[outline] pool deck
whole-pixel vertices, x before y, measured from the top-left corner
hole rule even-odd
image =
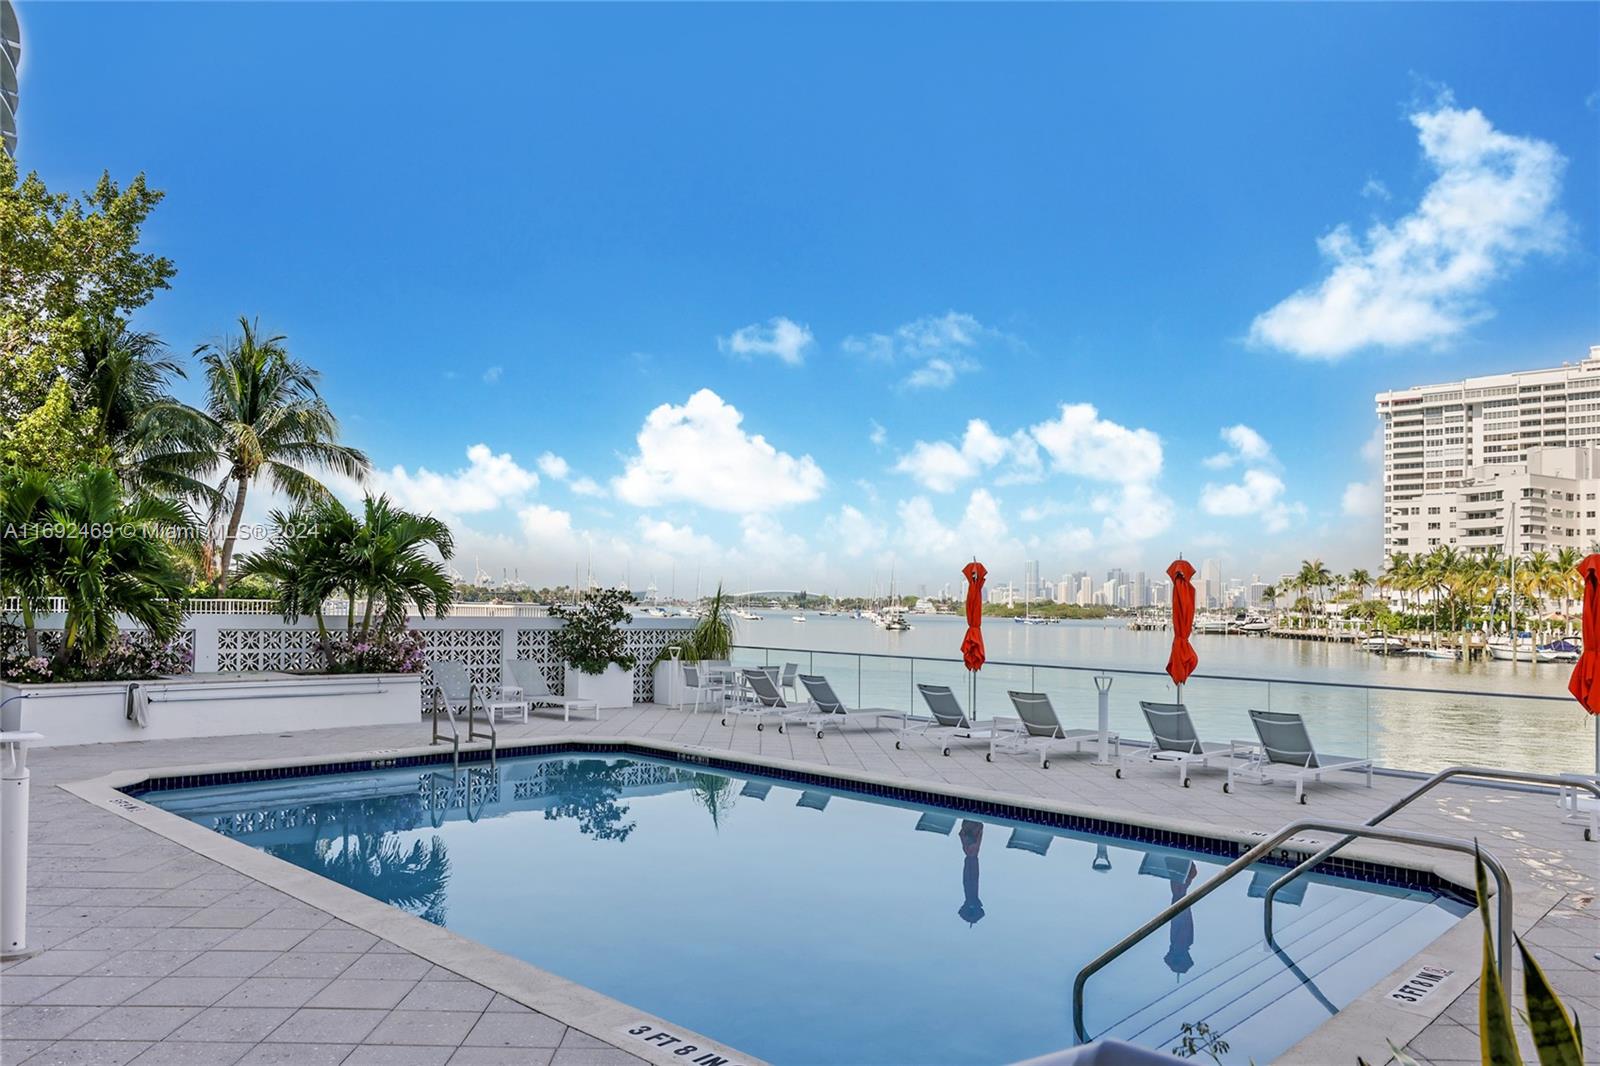
[[[40,953],[0,967],[0,1063],[203,1064],[492,1064],[602,1066],[664,1060],[656,1048],[629,1053],[627,1038],[605,1028],[598,1036],[529,1008],[526,981],[474,981],[386,936],[365,930],[297,897],[289,880],[266,882],[60,787],[124,770],[352,755],[425,744],[428,728],[413,725],[52,748],[33,752],[29,945]],[[1241,784],[1224,796],[1219,772],[1198,770],[1189,789],[1180,789],[1171,767],[1136,766],[1121,781],[1086,757],[1056,757],[1047,770],[1013,755],[985,763],[982,744],[958,747],[949,759],[928,745],[895,751],[893,730],[848,727],[819,741],[808,731],[723,727],[714,716],[640,704],[595,722],[543,717],[499,726],[501,747],[528,738],[636,738],[1060,806],[1111,819],[1207,826],[1222,836],[1261,833],[1303,816],[1362,822],[1414,783],[1381,775],[1369,791],[1356,774],[1310,787],[1310,805],[1296,805],[1290,787]],[[1585,1061],[1600,1062],[1600,844],[1584,843],[1580,827],[1562,823],[1549,796],[1453,784],[1442,787],[1388,823],[1399,828],[1479,839],[1506,864],[1516,889],[1518,929],[1589,1035]],[[1451,958],[1467,962],[1420,1016],[1407,1048],[1425,1066],[1477,1063],[1475,931],[1457,929]],[[1353,1062],[1357,1048],[1327,1026],[1287,1056],[1303,1062]],[[1353,1026],[1392,983],[1379,985],[1331,1023]],[[1434,865],[1459,877],[1460,867],[1411,854],[1401,861]],[[534,968],[498,956],[511,977]],[[1377,845],[1365,854],[1396,858],[1394,849]]]

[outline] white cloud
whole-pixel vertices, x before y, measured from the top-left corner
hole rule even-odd
[[[752,324],[741,328],[728,337],[718,339],[719,348],[740,356],[772,356],[791,366],[802,365],[805,352],[814,344],[814,338],[809,328],[782,316],[770,318],[766,325]]]
[[[483,372],[482,377],[483,382],[490,384],[497,383],[501,378],[503,374],[503,367],[496,365],[488,368]]]
[[[570,466],[564,458],[547,451],[538,456],[537,463],[540,471],[545,475],[556,480],[566,480],[571,473]]]
[[[998,501],[989,491],[979,488],[971,493],[960,521],[955,527],[947,526],[939,520],[930,501],[926,497],[918,496],[900,502],[897,508],[900,525],[897,537],[902,550],[915,557],[963,559],[973,556],[994,559],[1020,556],[1023,547],[1008,535],[1008,527],[1001,513]]]
[[[877,550],[882,546],[886,533],[882,525],[873,520],[860,510],[850,505],[843,505],[836,515],[830,516],[823,522],[822,533],[827,542],[835,546],[846,557],[857,558]]]
[[[1200,509],[1208,515],[1223,517],[1259,516],[1268,533],[1282,532],[1289,525],[1291,518],[1305,513],[1304,505],[1297,503],[1286,503],[1282,498],[1286,487],[1281,478],[1271,472],[1259,469],[1244,471],[1241,482],[1221,485],[1208,483],[1203,487],[1200,498]]]
[[[769,515],[751,514],[741,518],[742,545],[746,552],[759,559],[779,561],[797,561],[806,550],[806,543],[804,538],[786,531],[778,521]]]
[[[577,478],[570,482],[569,487],[574,494],[592,497],[603,497],[607,494],[605,488],[593,479],[585,476]]]
[[[493,510],[505,504],[513,504],[536,489],[539,483],[538,474],[521,467],[508,453],[494,454],[486,444],[478,443],[468,449],[469,466],[452,474],[439,474],[420,466],[414,475],[398,464],[389,471],[375,471],[372,476],[372,491],[386,492],[406,507],[423,511],[462,514]]]
[[[903,384],[912,388],[943,388],[951,385],[959,374],[977,369],[976,353],[987,342],[1010,339],[998,331],[985,326],[972,315],[951,310],[942,315],[924,317],[903,324],[888,333],[870,333],[846,337],[841,346],[846,352],[881,361],[913,364]]]
[[[1172,524],[1174,513],[1172,501],[1152,485],[1140,482],[1130,482],[1122,487],[1119,493],[1101,495],[1092,501],[1093,510],[1104,515],[1102,536],[1109,545],[1115,547],[1151,539],[1166,531]]]
[[[937,492],[948,492],[1005,458],[1009,449],[1007,441],[999,436],[980,418],[968,422],[960,447],[944,441],[933,442],[917,441],[910,452],[900,458],[894,469],[898,472],[908,474],[925,487]]]
[[[875,420],[869,420],[869,440],[876,447],[881,448],[887,443],[887,432],[885,427],[880,424]]]
[[[1375,482],[1352,482],[1347,485],[1342,495],[1341,504],[1342,511],[1346,516],[1357,517],[1372,517],[1379,513],[1381,502],[1381,490]]]
[[[672,555],[696,559],[710,559],[717,551],[717,545],[708,537],[697,533],[688,525],[675,525],[669,521],[640,516],[637,522],[637,527],[640,538],[644,543]]]
[[[1239,424],[1221,429],[1220,435],[1228,446],[1228,450],[1211,456],[1202,461],[1205,466],[1215,469],[1227,468],[1235,463],[1257,463],[1270,462],[1272,458],[1270,445],[1261,435],[1249,426]]]
[[[1059,418],[1032,426],[1032,435],[1048,456],[1056,471],[1097,480],[1130,483],[1150,482],[1160,474],[1163,459],[1162,444],[1158,435],[1147,429],[1131,429],[1099,417],[1095,407],[1089,403],[1063,404]]]
[[[1250,339],[1307,358],[1335,359],[1366,346],[1398,347],[1447,340],[1490,313],[1480,299],[1485,289],[1531,254],[1555,252],[1562,247],[1568,226],[1557,205],[1565,160],[1552,143],[1499,132],[1479,110],[1457,108],[1447,95],[1432,109],[1411,114],[1424,157],[1437,174],[1414,211],[1391,224],[1374,223],[1362,238],[1341,224],[1317,242],[1330,267],[1327,276],[1314,286],[1295,293],[1253,320]]]
[[[821,469],[809,455],[795,456],[777,450],[760,435],[749,435],[741,428],[742,414],[709,389],[700,389],[682,405],[662,404],[650,412],[637,436],[638,453],[627,460],[624,474],[611,482],[617,498],[640,507],[682,501],[733,513],[756,513],[816,499],[827,482]]]
[[[518,513],[519,523],[524,534],[532,546],[544,549],[554,546],[567,546],[574,538],[571,516],[568,512],[553,509],[543,504],[536,504],[521,509]]]
[[[1364,197],[1387,201],[1391,199],[1391,194],[1385,183],[1375,178],[1369,178],[1364,184],[1360,193]]]

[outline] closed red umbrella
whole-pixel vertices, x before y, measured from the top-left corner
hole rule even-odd
[[[981,629],[983,610],[982,592],[986,576],[986,568],[975,560],[963,568],[962,573],[968,582],[965,603],[965,612],[967,625],[961,645],[962,656],[967,669],[974,672],[980,670],[985,661],[986,655]]]
[[[1583,649],[1573,670],[1569,683],[1569,691],[1592,717],[1600,713],[1600,554],[1591,554],[1578,563],[1577,570],[1583,582],[1582,615],[1582,631]],[[1600,733],[1596,735],[1596,772],[1600,774]]]
[[[1189,639],[1193,625],[1195,609],[1195,591],[1191,581],[1195,571],[1193,566],[1180,558],[1169,566],[1166,572],[1172,583],[1172,608],[1173,642],[1166,670],[1178,687],[1178,700],[1182,701],[1182,686],[1198,665],[1198,657]]]

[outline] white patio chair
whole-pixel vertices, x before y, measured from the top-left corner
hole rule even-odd
[[[599,717],[598,700],[584,698],[557,696],[551,691],[539,665],[531,660],[517,660],[511,664],[513,675],[522,691],[522,697],[530,709],[543,706],[556,707],[562,709],[564,721],[569,721],[573,709],[591,711],[596,721]]]

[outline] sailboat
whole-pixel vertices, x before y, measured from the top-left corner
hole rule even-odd
[[[889,588],[889,601],[879,616],[879,624],[885,631],[900,632],[908,631],[912,628],[906,617],[906,608],[899,603],[895,591],[893,571],[891,569],[891,578]]]

